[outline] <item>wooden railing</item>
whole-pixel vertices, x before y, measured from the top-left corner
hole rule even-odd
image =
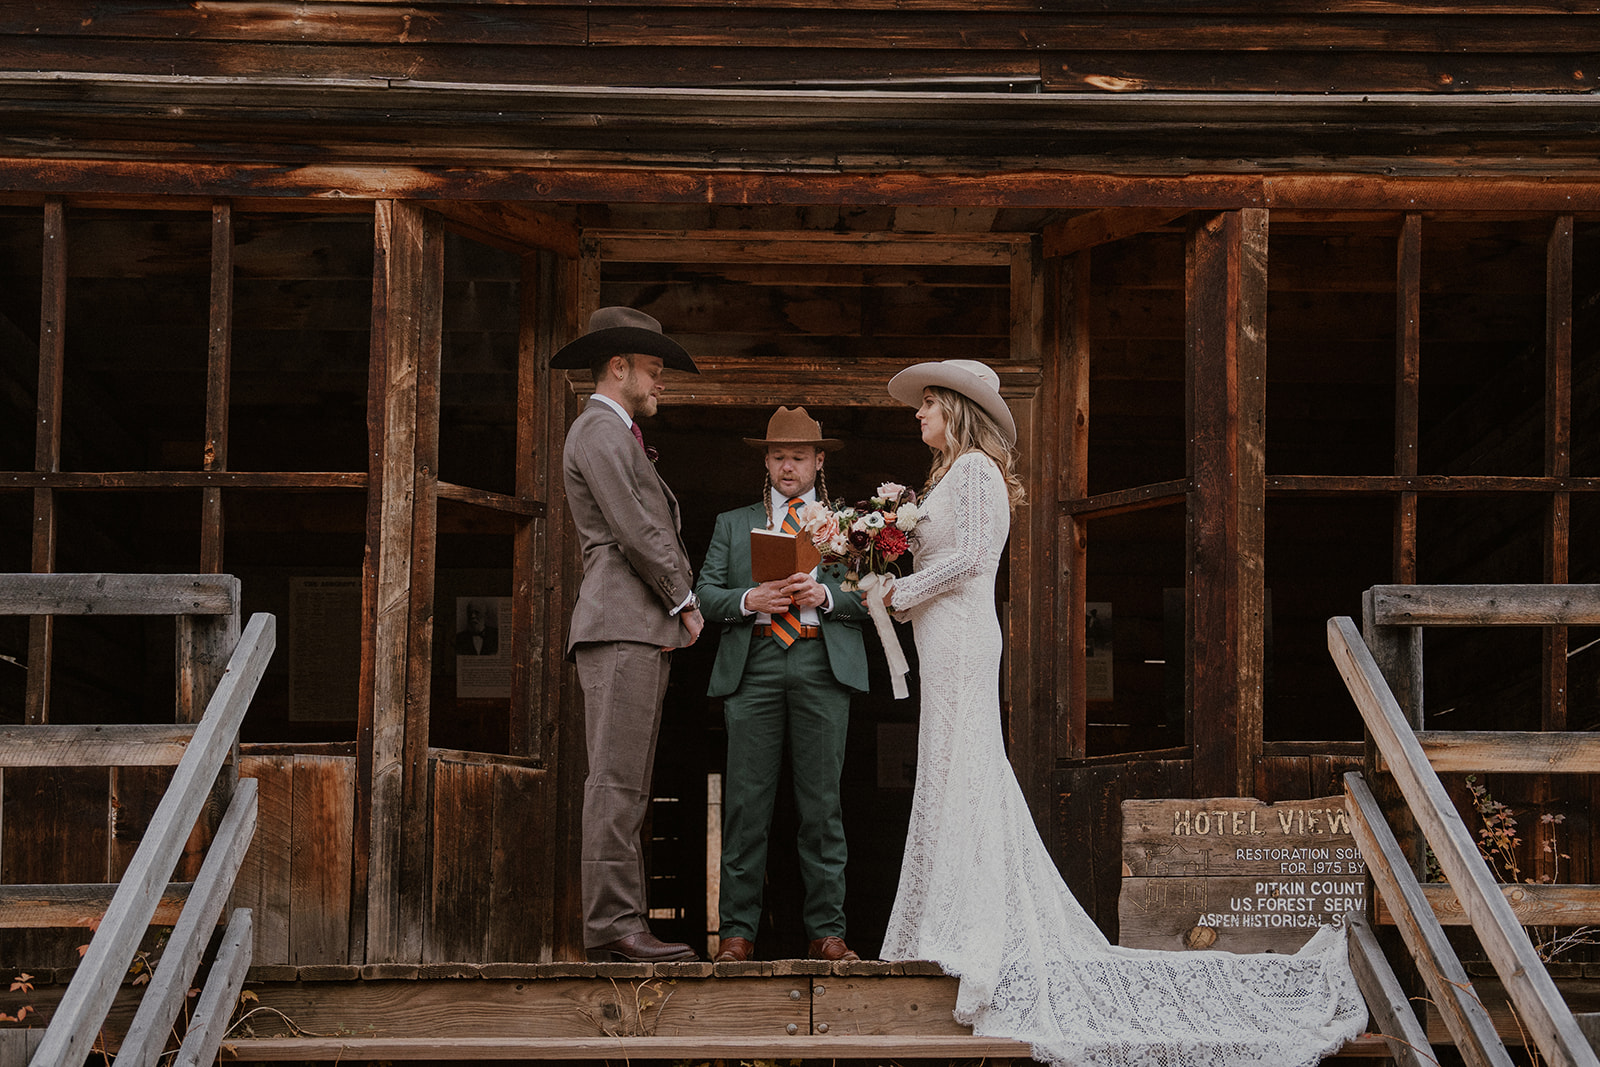
[[[1363,634],[1348,616],[1328,620],[1329,649],[1366,724],[1373,750],[1368,775],[1382,768],[1381,788],[1398,796],[1398,814],[1413,820],[1431,848],[1467,921],[1472,925],[1542,1061],[1556,1066],[1600,1064],[1578,1020],[1570,1011],[1523,928],[1541,921],[1570,925],[1600,922],[1600,886],[1561,886],[1559,920],[1514,911],[1507,895],[1535,888],[1498,883],[1437,775],[1436,767],[1494,772],[1588,772],[1600,765],[1600,735],[1545,732],[1419,733],[1422,686],[1420,626],[1558,626],[1600,624],[1600,586],[1538,585],[1379,586],[1365,594]],[[1434,907],[1440,894],[1426,891],[1417,878],[1418,849],[1402,847],[1366,774],[1352,772],[1344,775],[1352,830],[1375,883],[1447,1029],[1468,1065],[1511,1065],[1511,1059],[1445,934]],[[1403,997],[1372,1006],[1381,1019],[1411,1012]]]
[[[237,779],[237,733],[275,646],[275,618],[269,614],[254,615],[240,635],[238,580],[220,575],[0,575],[0,615],[91,614],[175,615],[179,626],[179,718],[188,704],[205,707],[194,726],[26,726],[5,728],[0,739],[0,767],[177,765],[148,830],[118,884],[99,886],[9,886],[0,888],[0,903],[10,915],[30,914],[7,925],[39,927],[57,926],[69,911],[104,905],[104,914],[79,966],[31,1056],[34,1067],[83,1063],[89,1057],[132,959],[159,905],[181,899],[181,911],[115,1060],[120,1067],[154,1065],[160,1057],[230,895],[256,824],[256,782]],[[234,909],[173,1063],[186,1066],[214,1061],[250,963],[250,910]],[[227,803],[198,875],[191,885],[168,885],[171,875],[195,824],[215,792]]]

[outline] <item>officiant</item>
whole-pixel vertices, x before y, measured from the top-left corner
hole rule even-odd
[[[840,796],[851,693],[868,689],[867,661],[860,625],[867,615],[858,592],[842,590],[843,573],[835,566],[805,568],[791,546],[783,573],[752,574],[752,531],[793,533],[806,543],[797,515],[807,502],[827,500],[823,469],[828,451],[843,447],[801,408],[779,407],[769,421],[765,437],[743,439],[763,455],[766,477],[761,500],[720,515],[695,588],[705,617],[722,628],[707,695],[724,698],[727,745],[721,866],[719,963],[752,960],[761,916],[769,834],[786,740],[798,819],[797,848],[804,892],[803,921],[811,959],[858,960],[845,941],[845,870],[847,853]]]

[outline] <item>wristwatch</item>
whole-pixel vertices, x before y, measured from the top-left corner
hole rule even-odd
[[[697,595],[692,591],[680,610],[680,614],[700,610],[700,602]]]

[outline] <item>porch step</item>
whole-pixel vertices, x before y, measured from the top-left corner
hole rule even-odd
[[[863,1035],[811,1035],[773,1038],[745,1037],[492,1038],[388,1038],[288,1037],[229,1040],[223,1043],[220,1057],[223,1062],[305,1061],[341,1062],[448,1060],[522,1060],[611,1059],[627,1060],[784,1059],[1031,1059],[1029,1046],[1023,1042],[971,1036]],[[1386,1042],[1378,1035],[1366,1034],[1344,1045],[1337,1056],[1381,1059],[1390,1055]]]

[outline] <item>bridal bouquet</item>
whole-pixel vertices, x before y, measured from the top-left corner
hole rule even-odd
[[[908,549],[908,535],[921,516],[915,492],[897,483],[887,482],[880,485],[871,499],[854,504],[812,502],[800,510],[799,519],[803,530],[810,535],[825,564],[843,564],[847,572],[843,588],[855,590],[863,575],[899,573],[893,565]]]
[[[841,588],[848,590],[860,589],[885,650],[896,699],[909,695],[904,679],[908,667],[885,606],[883,575],[900,573],[894,564],[909,548],[908,536],[922,516],[913,490],[894,482],[881,483],[872,497],[855,505],[811,503],[800,510],[798,517],[802,527],[822,554],[823,564],[843,564],[847,571]]]

